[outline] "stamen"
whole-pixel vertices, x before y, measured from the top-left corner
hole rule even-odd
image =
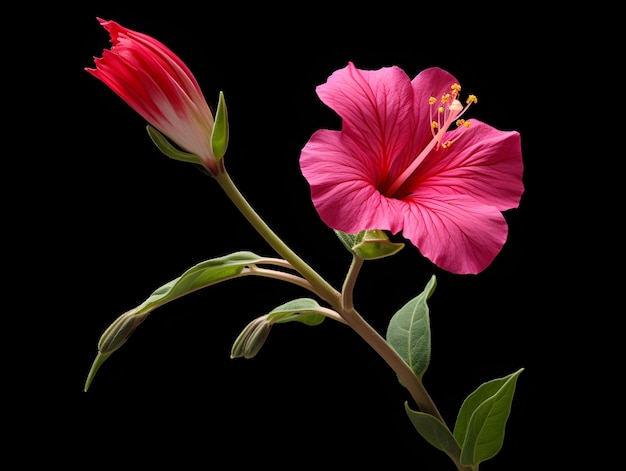
[[[461,86],[457,83],[451,84],[451,92],[443,94],[438,104],[436,97],[431,96],[428,100],[430,108],[431,131],[433,138],[419,154],[415,159],[393,183],[385,193],[389,195],[393,195],[418,167],[432,150],[441,148],[445,149],[450,147],[458,138],[452,140],[448,140],[442,143],[441,139],[453,122],[458,126],[470,127],[470,120],[460,119],[470,105],[477,103],[477,97],[474,95],[467,96],[465,108],[459,100],[460,96]]]
[[[471,123],[469,120],[459,119],[456,122],[457,127],[464,126],[465,128],[469,128]],[[446,141],[446,142],[442,144],[442,148],[448,148],[461,137],[460,135],[455,139]]]

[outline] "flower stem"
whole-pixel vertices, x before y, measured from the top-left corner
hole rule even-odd
[[[215,177],[215,179],[230,199],[248,221],[255,229],[278,254],[290,263],[292,267],[306,279],[313,287],[318,295],[319,295],[328,302],[337,310],[341,309],[340,298],[340,293],[334,288],[305,262],[289,247],[282,241],[256,212],[237,188],[227,172],[225,172]]]
[[[378,353],[397,374],[400,380],[410,392],[420,410],[436,417],[445,425],[443,418],[418,377],[413,372],[406,363],[379,333],[369,325],[354,308],[353,299],[353,292],[358,274],[364,262],[362,258],[354,254],[350,268],[344,282],[342,290],[342,316],[351,327]]]
[[[353,309],[353,292],[357,277],[364,262],[363,258],[356,255],[353,255],[352,261],[347,275],[342,288],[342,310],[349,310]]]
[[[344,287],[343,295],[334,288],[280,239],[250,205],[238,189],[226,171],[214,178],[234,204],[249,222],[274,250],[311,284],[317,294],[329,303],[334,309],[338,311],[347,324],[369,345],[373,348],[394,371],[401,382],[407,389],[421,411],[439,419],[445,426],[445,422],[420,380],[406,363],[380,334],[367,323],[363,318],[352,306],[352,291],[354,282],[362,261],[354,260]]]

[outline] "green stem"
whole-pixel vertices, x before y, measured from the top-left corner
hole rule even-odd
[[[406,363],[379,333],[369,325],[354,308],[353,297],[353,292],[358,274],[364,263],[364,259],[358,255],[354,255],[342,289],[342,316],[346,321],[392,368],[397,373],[400,380],[411,393],[421,411],[428,413],[436,417],[445,425],[445,421],[419,379],[406,364]]]
[[[343,310],[349,310],[353,309],[353,292],[357,277],[364,262],[363,258],[356,255],[353,255],[352,261],[347,275],[342,288],[342,306]]]
[[[278,254],[290,263],[293,268],[307,280],[308,280],[319,295],[333,306],[337,310],[341,310],[340,293],[335,289],[323,278],[305,262],[289,247],[282,241],[256,212],[250,205],[237,188],[227,172],[225,172],[215,177],[215,179],[230,199],[248,221],[255,229]]]
[[[367,323],[359,313],[353,309],[342,311],[342,316],[351,328],[363,338],[385,361],[394,371],[397,375],[399,380],[410,393],[420,410],[437,418],[445,425],[445,421],[419,378],[413,372],[407,364],[380,334]]]
[[[348,280],[344,286],[344,297],[284,243],[259,216],[242,195],[226,171],[214,178],[231,200],[248,221],[275,251],[282,257],[313,286],[319,296],[326,300],[334,309],[338,311],[352,329],[359,335],[381,356],[397,375],[399,379],[408,390],[421,411],[436,416],[445,426],[445,422],[420,380],[406,363],[379,333],[369,325],[352,307],[352,286],[361,262],[353,261]]]

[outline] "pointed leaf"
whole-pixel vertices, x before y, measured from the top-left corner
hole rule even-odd
[[[202,165],[201,160],[196,155],[182,151],[176,148],[155,128],[150,125],[147,125],[147,130],[149,135],[153,142],[163,154],[172,159],[184,162]]]
[[[449,430],[442,422],[432,415],[412,410],[405,402],[405,409],[411,421],[421,436],[428,442],[436,448],[442,451],[452,458],[456,463],[461,451],[459,446],[453,435]]]
[[[501,449],[504,437],[506,423],[510,413],[512,401],[518,377],[523,370],[523,368],[505,377],[493,380],[483,384],[467,397],[462,406],[455,426],[454,435],[457,441],[462,444],[461,464],[470,467],[477,467],[479,463],[495,456]]]
[[[98,342],[98,354],[91,367],[85,387],[85,391],[88,389],[97,371],[108,356],[123,345],[131,334],[151,311],[173,300],[195,291],[225,280],[235,278],[241,274],[245,267],[264,262],[265,259],[251,252],[241,251],[229,255],[208,260],[191,267],[180,276],[157,289],[141,304],[118,317],[105,331]]]
[[[153,292],[137,309],[136,314],[141,314],[147,310],[151,311],[164,304],[189,293],[225,280],[238,277],[246,266],[262,263],[265,259],[251,252],[241,251],[229,255],[208,260],[200,263],[187,270],[179,277],[167,283]]]
[[[268,320],[272,323],[284,323],[293,321],[297,321],[312,326],[319,325],[327,317],[321,313],[322,309],[315,300],[308,298],[300,298],[289,302],[275,308],[268,315]]]
[[[223,157],[227,149],[229,138],[229,130],[228,115],[223,92],[220,92],[218,105],[216,113],[214,125],[211,136],[211,145],[213,154],[218,161]]]
[[[97,372],[101,366],[112,353],[110,352],[105,354],[98,352],[93,362],[84,385],[84,392],[88,391],[89,388],[94,379]]]
[[[427,301],[433,293],[436,286],[436,278],[434,274],[427,284],[423,292],[403,306],[391,319],[387,329],[386,340],[413,370],[417,377],[421,379],[428,367],[430,362],[431,342],[429,312]]]

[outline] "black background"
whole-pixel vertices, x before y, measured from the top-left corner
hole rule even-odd
[[[315,328],[289,324],[276,326],[261,353],[252,360],[229,360],[231,342],[250,320],[284,302],[308,294],[277,281],[247,278],[211,287],[157,309],[102,367],[88,393],[81,391],[102,331],[121,313],[141,303],[152,291],[200,261],[240,250],[274,255],[211,180],[190,165],[166,159],[150,142],[143,119],[102,83],[84,71],[109,43],[97,15],[159,39],[181,57],[195,74],[211,106],[223,90],[229,109],[231,142],[224,162],[242,193],[282,238],[338,288],[350,262],[347,252],[316,214],[298,166],[299,151],[317,128],[339,129],[340,119],[316,98],[315,87],[350,60],[365,70],[398,64],[412,77],[428,66],[440,66],[458,78],[465,92],[479,96],[471,115],[503,130],[517,129],[522,135],[526,189],[519,208],[505,213],[510,229],[509,240],[492,265],[478,276],[453,276],[434,267],[409,244],[397,257],[366,263],[355,292],[356,308],[382,333],[391,314],[422,290],[433,272],[440,282],[430,302],[433,349],[425,384],[448,423],[452,424],[463,399],[483,382],[526,368],[520,377],[501,453],[481,466],[484,471],[528,469],[562,460],[562,452],[554,445],[573,397],[563,392],[574,379],[563,371],[577,352],[569,329],[582,306],[570,300],[582,282],[580,244],[583,228],[571,217],[580,194],[569,190],[574,153],[564,149],[564,136],[577,113],[570,103],[593,59],[568,35],[553,32],[559,17],[512,8],[483,12],[462,4],[416,11],[392,4],[337,13],[337,5],[293,6],[231,6],[177,2],[164,9],[93,2],[91,6],[40,11],[15,23],[21,33],[44,32],[17,60],[25,73],[10,78],[33,85],[13,123],[29,123],[21,147],[27,164],[21,171],[37,188],[22,187],[16,212],[16,244],[27,242],[29,259],[14,276],[24,293],[7,292],[21,301],[18,313],[27,324],[10,330],[15,337],[8,364],[16,406],[11,436],[25,466],[43,460],[52,466],[147,467],[159,465],[176,469],[268,467],[283,469],[335,466],[429,469],[454,469],[447,457],[424,442],[409,422],[402,407],[408,396],[384,362],[348,328],[330,320]]]

